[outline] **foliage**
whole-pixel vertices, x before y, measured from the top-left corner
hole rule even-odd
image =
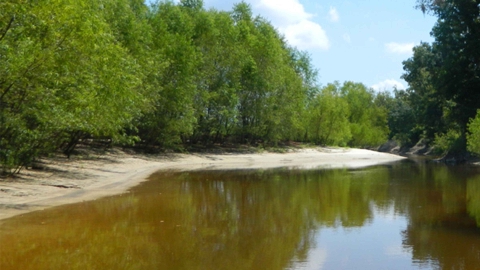
[[[45,0],[40,3],[32,3],[28,1],[3,1],[0,5],[0,29],[4,29],[0,41],[0,64],[3,68],[0,72],[0,116],[1,121],[0,162],[4,171],[8,172],[14,167],[28,164],[38,155],[50,152],[80,134],[103,137],[108,136],[115,140],[122,140],[124,128],[145,108],[139,87],[139,67],[125,49],[117,44],[110,25],[106,21],[101,6],[93,4],[81,4],[76,1],[58,0]]]
[[[419,123],[417,121],[418,114],[416,114],[413,107],[410,102],[410,95],[406,91],[402,90],[397,90],[394,97],[391,104],[389,104],[388,111],[388,124],[390,131],[390,139],[393,139],[397,141],[403,146],[411,146],[418,142],[422,133],[422,129],[419,127]]]
[[[467,141],[467,149],[472,152],[475,153],[479,154],[480,152],[480,111],[479,111],[474,119],[471,120],[468,126]]]
[[[478,67],[480,60],[480,54],[478,48],[480,44],[480,23],[478,19],[480,15],[479,1],[451,0],[440,1],[434,0],[417,0],[417,7],[425,13],[429,13],[439,18],[431,33],[435,40],[432,44],[423,43],[414,48],[414,56],[403,63],[406,72],[403,77],[409,84],[408,94],[410,99],[409,103],[416,116],[416,129],[422,131],[422,136],[429,140],[434,138],[438,141],[443,141],[444,134],[451,134],[453,128],[459,133],[458,148],[465,150],[467,146],[466,141],[467,126],[475,115],[480,106],[478,102],[480,98],[480,75]]]
[[[237,41],[238,29],[235,28],[233,20],[228,12],[213,12],[205,13],[196,13],[198,23],[197,27],[200,31],[196,36],[197,51],[201,52],[199,61],[198,70],[200,75],[196,77],[197,92],[194,105],[197,124],[192,137],[192,141],[206,143],[219,142],[232,135],[236,126],[238,113],[237,107],[238,101],[237,88],[239,77],[240,67],[235,63],[239,63],[243,60],[238,52],[239,48]]]
[[[157,60],[157,69],[152,70],[146,83],[156,91],[153,102],[154,109],[142,117],[137,125],[139,131],[139,135],[145,143],[151,145],[171,146],[181,142],[181,135],[188,135],[192,133],[195,122],[193,105],[196,88],[194,80],[197,73],[196,69],[197,57],[194,46],[191,41],[194,26],[187,13],[179,6],[166,2],[156,6],[155,13],[150,15],[149,20],[153,33],[151,49]],[[166,62],[166,66],[161,65]]]
[[[379,145],[387,140],[389,132],[387,121],[387,110],[381,106],[377,106],[375,103],[375,95],[373,91],[361,83],[345,82],[340,90],[341,94],[349,104],[350,112],[349,120],[352,139],[349,143],[350,146],[370,147]]]
[[[325,145],[335,145],[344,146],[349,142],[352,137],[350,129],[350,124],[349,119],[350,113],[349,104],[340,96],[338,84],[329,84],[321,90],[312,103],[312,107],[309,111],[308,133],[309,139],[318,144]]]
[[[435,137],[433,144],[434,144],[435,150],[437,152],[440,154],[442,153],[446,153],[449,151],[460,151],[461,149],[462,142],[461,133],[456,129],[451,129],[446,132],[447,133],[436,134]]]
[[[282,35],[264,18],[253,15],[251,7],[244,2],[237,3],[230,12],[206,10],[202,0],[160,1],[148,6],[141,0],[104,0],[100,1],[46,0],[35,1],[17,0],[5,0],[0,3],[0,117],[0,166],[3,173],[11,173],[34,162],[36,158],[60,150],[69,156],[79,142],[95,140],[126,145],[138,143],[146,147],[164,148],[179,148],[188,143],[212,144],[230,142],[269,145],[276,145],[282,141],[299,140],[331,145],[372,146],[386,139],[386,107],[375,104],[376,95],[361,84],[350,83],[330,85],[320,91],[318,72],[313,66],[309,54],[289,46]]]
[[[371,147],[379,145],[387,140],[389,131],[387,123],[387,115],[388,107],[385,103],[390,101],[378,94],[378,95],[361,83],[346,82],[342,84],[336,82],[323,88],[310,100],[307,103],[305,130],[305,140],[319,144],[326,145],[332,145],[362,147]],[[383,97],[384,101],[380,101]]]
[[[435,133],[446,131],[447,120],[444,116],[448,105],[446,99],[435,86],[438,71],[437,68],[440,62],[439,55],[435,52],[433,47],[425,42],[413,48],[414,53],[413,57],[403,62],[405,73],[402,77],[409,83],[409,87],[406,92],[408,101],[415,117],[416,129],[422,130],[423,135],[427,140],[431,140],[435,137]]]

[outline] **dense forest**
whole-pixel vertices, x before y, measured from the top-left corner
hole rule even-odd
[[[472,152],[480,152],[480,116],[477,112],[480,106],[480,0],[417,0],[417,8],[423,12],[436,16],[438,19],[431,32],[431,36],[436,40],[431,43],[422,43],[414,48],[412,57],[403,62],[405,72],[403,78],[410,86],[404,91],[397,91],[389,106],[391,135],[405,145],[412,144],[421,139],[437,147],[439,151],[447,151],[453,153],[461,153],[468,149]]]
[[[418,8],[439,18],[432,32],[436,42],[415,47],[413,57],[404,62],[404,78],[409,84],[409,89],[378,93],[359,82],[337,82],[321,85],[308,53],[292,47],[267,19],[253,14],[249,5],[241,1],[228,12],[205,8],[202,0],[161,1],[148,6],[143,0],[1,0],[0,5],[0,164],[2,173],[11,173],[43,156],[60,151],[69,155],[78,143],[95,140],[120,145],[134,145],[154,149],[180,149],[189,145],[208,145],[228,143],[259,145],[273,145],[286,141],[296,141],[327,145],[358,147],[375,147],[391,138],[407,146],[422,139],[446,151],[450,149],[480,151],[480,116],[476,117],[480,92],[480,36],[479,1],[462,0],[438,1],[418,0]]]
[[[61,150],[68,154],[82,140],[100,139],[119,144],[135,144],[147,147],[176,148],[186,144],[240,143],[255,144],[274,144],[288,139],[332,145],[373,146],[385,141],[388,133],[386,108],[377,105],[375,93],[362,84],[349,82],[330,84],[322,88],[317,81],[318,73],[312,65],[308,54],[290,46],[272,25],[264,18],[253,15],[250,6],[245,3],[236,4],[230,12],[206,10],[201,0],[184,0],[177,4],[167,1],[148,6],[141,0],[107,0],[101,1],[47,0],[37,1],[7,0],[0,3],[0,136],[0,161],[4,171],[9,171],[32,162],[36,157]]]

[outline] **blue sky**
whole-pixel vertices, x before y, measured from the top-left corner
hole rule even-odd
[[[406,88],[408,84],[400,78],[403,73],[402,62],[412,56],[412,47],[422,41],[431,42],[430,32],[437,19],[429,15],[423,15],[421,11],[414,8],[416,0],[316,0],[245,0],[252,8],[254,14],[259,15],[267,19],[286,37],[290,44],[304,51],[308,51],[312,58],[313,65],[319,70],[319,82],[323,85],[337,80],[341,82],[348,81],[360,82],[377,90],[391,90],[394,85],[400,88]],[[205,8],[212,8],[230,11],[239,0],[204,0]]]

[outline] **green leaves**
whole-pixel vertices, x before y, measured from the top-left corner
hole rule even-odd
[[[480,106],[480,91],[480,71],[478,67],[480,60],[480,53],[478,49],[480,45],[480,16],[479,1],[450,0],[446,1],[418,0],[417,5],[424,13],[429,12],[439,18],[431,33],[435,40],[432,44],[423,43],[414,48],[414,56],[403,63],[406,72],[402,77],[408,82],[410,87],[407,91],[409,98],[408,102],[416,116],[416,130],[420,131],[425,139],[440,141],[439,138],[458,136],[460,142],[456,148],[465,150],[465,136],[468,124],[475,116]],[[453,136],[447,134],[456,134]]]
[[[467,142],[467,147],[468,151],[470,151],[474,153],[480,154],[480,115],[477,111],[477,114],[475,118],[470,121],[468,125]]]
[[[345,99],[341,97],[336,84],[329,84],[320,91],[320,92],[312,102],[312,106],[309,112],[308,134],[309,139],[321,145],[329,145],[346,146],[352,137],[349,120],[350,112],[349,105]]]
[[[11,26],[6,26],[0,45],[1,54],[0,65],[5,68],[0,71],[0,95],[1,135],[0,150],[4,153],[0,158],[0,162],[4,171],[9,171],[16,166],[29,164],[37,155],[49,153],[57,148],[65,141],[70,139],[68,134],[79,131],[90,136],[105,136],[118,139],[123,136],[123,129],[146,108],[146,101],[140,88],[141,82],[140,67],[124,47],[120,46],[113,34],[112,28],[105,19],[104,10],[95,1],[86,5],[77,1],[57,0],[45,0],[35,4],[28,2],[21,4],[11,1],[0,3],[0,20],[16,16]]]
[[[131,144],[139,141],[142,145],[166,148],[177,148],[188,142],[206,144],[227,142],[254,143],[276,143],[287,140],[309,139],[318,143],[344,145],[348,143],[366,145],[378,141],[381,132],[362,139],[360,137],[382,127],[383,112],[374,111],[354,119],[361,108],[370,106],[373,97],[372,93],[352,90],[319,91],[318,72],[312,65],[309,55],[289,46],[273,26],[263,18],[254,16],[249,5],[243,2],[234,6],[232,12],[205,10],[201,0],[186,0],[176,4],[170,1],[160,2],[148,7],[140,0],[104,0],[100,1],[46,0],[35,1],[7,0],[0,3],[0,165],[7,173],[32,162],[36,157],[60,150],[69,154],[80,140],[100,138],[114,143]],[[355,132],[354,122],[360,126],[368,122],[364,128]]]
[[[158,83],[158,96],[155,100],[155,110],[141,118],[139,124],[139,134],[145,143],[166,146],[171,146],[186,141],[206,143],[216,143],[228,140],[240,142],[254,143],[258,141],[271,142],[295,138],[301,131],[301,116],[305,108],[307,88],[314,88],[316,74],[310,66],[308,57],[289,48],[274,28],[266,21],[259,17],[253,17],[250,7],[244,3],[236,5],[232,13],[200,9],[201,1],[184,1],[177,5],[167,2],[158,2],[150,17],[150,24],[154,33],[152,47],[158,57],[169,65],[163,70],[155,72],[152,76]]]
[[[379,145],[386,141],[389,130],[387,124],[387,110],[383,107],[375,102],[377,95],[371,90],[360,83],[346,82],[340,85],[337,81],[333,84],[329,84],[320,90],[310,104],[308,112],[308,123],[306,130],[307,137],[309,140],[322,145],[331,145],[361,147],[371,147]]]

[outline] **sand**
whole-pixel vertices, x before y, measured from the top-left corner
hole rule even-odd
[[[106,154],[89,154],[85,156],[77,156],[70,159],[59,157],[42,160],[42,169],[25,169],[16,177],[12,179],[0,179],[0,220],[34,211],[42,210],[55,206],[97,199],[103,197],[122,193],[143,181],[147,180],[150,175],[157,171],[164,170],[206,170],[271,168],[282,167],[310,169],[319,168],[357,168],[398,161],[404,158],[395,155],[360,149],[326,148],[318,148],[291,150],[287,153],[223,154],[174,154],[150,156],[146,155],[128,154],[119,150],[113,150]]]

